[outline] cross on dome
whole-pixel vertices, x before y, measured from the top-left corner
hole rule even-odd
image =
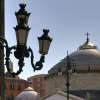
[[[86,34],[87,38],[87,42],[89,42],[89,37],[90,33],[87,32]]]
[[[20,0],[22,4],[26,4],[27,0]]]

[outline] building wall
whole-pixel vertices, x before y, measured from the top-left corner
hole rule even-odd
[[[66,79],[65,75],[59,74],[61,75],[57,74],[55,75],[48,75],[47,79],[48,85],[47,84],[48,88],[48,91],[47,91],[50,96],[52,94],[59,90],[66,90]]]
[[[39,75],[33,76],[29,78],[28,77],[28,81],[32,82],[31,83],[32,88],[37,92],[39,93],[40,97],[42,97],[47,95],[47,82],[46,75],[42,74],[44,75]]]
[[[6,98],[9,98],[12,96],[16,97],[14,96],[16,96],[26,88],[27,88],[29,84],[28,81],[22,80],[24,79],[12,78],[5,78],[5,88]],[[1,89],[1,84],[0,86]],[[0,82],[1,83],[1,79]],[[10,99],[6,99],[8,100]]]
[[[84,91],[88,91],[88,90],[92,91],[96,91],[100,90],[100,73],[95,73],[96,72],[92,73],[74,73],[70,74],[70,91],[77,91],[75,90],[79,91],[81,90]],[[67,91],[66,90],[66,84],[65,86],[66,82],[66,74],[59,74],[61,75],[55,74],[57,75],[49,75],[47,79],[48,83],[47,87],[48,85],[48,93],[49,95],[54,93],[59,90]],[[98,92],[99,93],[100,95],[100,92]]]
[[[100,90],[100,73],[94,73],[96,72],[92,73],[73,73],[71,76],[71,82],[70,80],[71,86],[71,90]]]

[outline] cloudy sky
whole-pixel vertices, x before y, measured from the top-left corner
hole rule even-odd
[[[36,62],[39,58],[38,48],[38,44],[37,37],[41,35],[42,34],[42,30],[43,28],[47,28],[50,29],[50,33],[49,34],[53,39],[49,52],[49,53],[46,57],[44,65],[44,67],[41,71],[33,72],[29,59],[25,59],[25,66],[21,75],[19,76],[22,78],[27,79],[29,76],[43,73],[47,73],[50,68],[66,56],[66,53],[68,49],[69,53],[73,52],[75,50],[86,40],[86,35],[85,35],[88,31],[90,34],[90,40],[100,48],[100,0],[5,0],[5,22],[6,38],[8,41],[10,46],[16,44],[15,30],[12,28],[16,26],[16,18],[14,14],[16,10],[17,12],[19,8],[19,4],[24,1],[27,5],[26,10],[27,8],[28,12],[31,12],[31,15],[29,19],[29,25],[31,28],[28,39],[28,43],[27,44],[29,48],[29,46],[33,49],[34,53],[34,58],[35,56],[34,62]],[[12,55],[11,57],[15,68],[16,70],[17,65],[16,61]]]

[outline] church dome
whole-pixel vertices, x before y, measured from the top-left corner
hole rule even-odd
[[[80,46],[79,46],[77,50],[73,52],[69,55],[72,72],[100,72],[100,51],[97,47],[97,46],[93,44],[90,40],[88,36],[88,32],[87,34],[87,38],[85,42]],[[63,59],[48,71],[49,74],[55,74],[59,72],[65,72],[66,68],[66,57]]]
[[[77,71],[82,70],[84,71],[84,70],[99,71],[100,69],[100,50],[97,49],[97,45],[96,47],[92,42],[91,43],[88,37],[87,38],[87,39],[85,43],[83,45],[79,46],[78,50],[73,52],[73,53],[70,54],[70,57],[73,67],[74,70],[79,70]]]
[[[35,92],[33,88],[29,87],[27,88],[16,97],[16,100],[37,100],[38,98],[38,93],[36,91]]]

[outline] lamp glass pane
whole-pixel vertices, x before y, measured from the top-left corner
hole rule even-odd
[[[25,20],[25,17],[27,16],[23,15],[18,15],[17,17],[17,21],[19,25],[21,22],[21,20]]]
[[[25,15],[18,15],[18,18],[20,18],[24,19],[25,17]]]
[[[40,54],[47,54],[49,49],[50,45],[51,42],[47,40],[39,40],[39,50]]]
[[[26,18],[25,23],[28,24],[28,22],[29,16],[26,16]]]
[[[16,34],[17,38],[17,41],[19,45],[25,45],[27,41],[28,33],[26,29],[22,29],[18,30]]]

